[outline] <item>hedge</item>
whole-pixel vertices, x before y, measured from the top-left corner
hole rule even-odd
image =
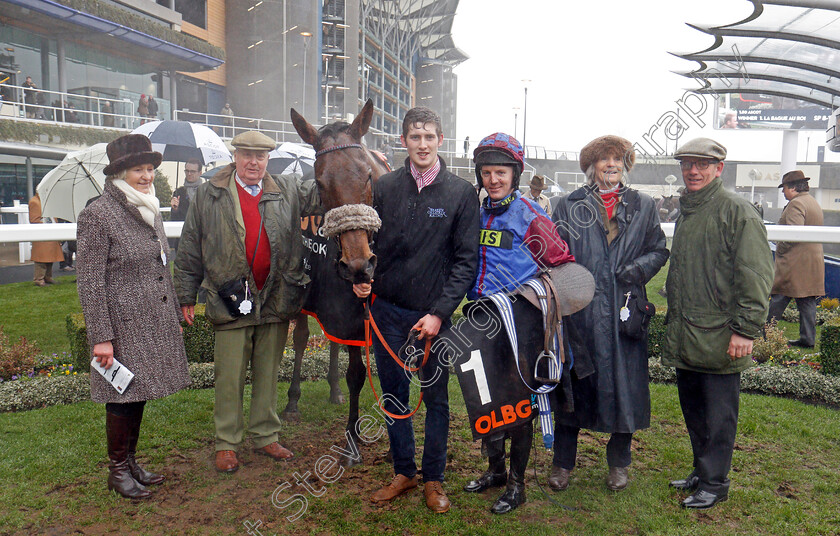
[[[3,119],[0,123],[0,139],[7,140],[14,140],[29,143],[38,143],[43,135],[51,142],[55,142],[60,139],[62,143],[85,147],[94,145],[98,143],[107,143],[125,134],[123,131],[109,129],[89,128],[81,128],[77,126],[37,123]]]
[[[821,370],[824,374],[836,376],[840,376],[840,318],[836,318],[824,323],[820,338],[820,354]]]
[[[215,336],[210,323],[204,316],[204,304],[198,304],[195,308],[195,319],[192,326],[182,323],[184,341],[188,362],[195,363],[211,363],[213,359]],[[70,345],[70,352],[75,370],[79,372],[89,372],[90,368],[91,352],[87,342],[85,321],[82,312],[67,315],[66,323],[67,333]]]

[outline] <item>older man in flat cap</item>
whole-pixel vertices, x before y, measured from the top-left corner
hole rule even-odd
[[[255,130],[233,137],[234,163],[218,171],[212,179],[199,187],[185,221],[175,262],[175,285],[185,318],[192,324],[198,287],[207,290],[206,317],[215,330],[215,389],[216,469],[221,472],[234,472],[240,464],[236,453],[243,440],[243,393],[247,369],[250,364],[252,379],[252,401],[248,428],[256,452],[278,460],[293,458],[293,454],[277,442],[280,421],[276,412],[278,370],[286,340],[289,320],[299,312],[308,280],[303,268],[303,243],[300,231],[300,218],[319,212],[321,205],[315,181],[302,181],[286,176],[274,177],[267,173],[268,153],[275,148],[275,141]]]
[[[813,348],[816,340],[816,298],[825,294],[824,280],[825,274],[823,247],[821,243],[778,242],[776,248],[774,281],[772,291],[768,321],[773,318],[781,320],[783,312],[791,299],[795,299],[799,313],[800,325],[800,336],[798,340],[789,341],[789,345]],[[823,212],[819,204],[809,193],[809,178],[800,170],[794,170],[785,174],[779,187],[783,189],[783,194],[789,203],[785,206],[778,225],[804,225],[823,226]]]
[[[728,478],[737,427],[741,371],[750,366],[753,340],[761,334],[765,322],[773,274],[773,266],[764,225],[755,207],[746,200],[724,188],[721,177],[726,155],[726,148],[709,138],[697,138],[681,146],[673,156],[679,161],[686,189],[680,199],[681,212],[676,224],[666,285],[668,302],[666,334],[663,349],[662,364],[675,367],[679,397],[693,451],[693,470],[685,479],[671,481],[670,486],[692,494],[681,503],[684,508],[707,509],[727,499],[730,483]]]

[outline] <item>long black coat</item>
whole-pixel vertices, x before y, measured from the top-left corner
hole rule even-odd
[[[590,360],[595,372],[579,378],[584,367],[572,372],[575,413],[558,413],[558,423],[603,432],[632,432],[649,426],[650,410],[647,340],[632,339],[619,333],[619,311],[626,301],[625,293],[629,291],[646,299],[645,285],[662,267],[669,257],[665,235],[661,229],[653,198],[631,189],[622,187],[621,198],[614,216],[619,228],[618,236],[609,245],[599,206],[601,201],[596,187],[584,186],[558,201],[552,216],[560,235],[567,243],[577,262],[587,268],[594,276],[596,287],[594,298],[586,308],[570,317],[569,337],[575,337],[572,346],[576,350],[575,361],[583,364]],[[637,277],[632,285],[618,283],[616,276],[619,269],[629,265],[637,266]]]

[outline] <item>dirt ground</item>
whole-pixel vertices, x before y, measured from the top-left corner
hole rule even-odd
[[[295,453],[295,458],[287,462],[277,462],[254,452],[248,441],[240,451],[240,469],[232,474],[219,474],[214,470],[212,437],[198,450],[172,453],[166,464],[154,464],[147,468],[166,473],[167,480],[163,485],[154,487],[153,497],[143,501],[124,500],[104,490],[107,470],[104,460],[97,473],[71,485],[55,487],[48,492],[48,500],[60,503],[73,502],[82,506],[59,522],[34,524],[11,534],[20,535],[41,534],[55,536],[76,535],[141,534],[194,534],[267,536],[286,534],[325,534],[324,519],[351,504],[353,517],[378,509],[409,508],[424,509],[422,490],[400,499],[400,505],[375,506],[368,501],[369,495],[392,478],[391,465],[385,459],[388,449],[387,434],[370,443],[358,442],[363,463],[342,471],[337,465],[332,465],[325,455],[338,459],[335,450],[347,447],[339,439],[345,423],[344,419],[337,419],[327,426],[302,423],[284,423],[285,431],[281,443]],[[447,471],[462,469],[455,458],[468,459],[475,467],[463,468],[469,474],[480,463],[479,443],[457,438],[450,438],[450,452],[459,451],[464,455],[451,456]],[[466,415],[453,415],[452,428],[468,426]],[[419,460],[422,455],[422,426],[416,426]],[[320,474],[336,479],[326,485],[315,476],[316,467]],[[91,499],[77,499],[86,492]]]

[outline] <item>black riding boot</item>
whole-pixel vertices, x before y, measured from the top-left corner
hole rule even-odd
[[[510,468],[506,488],[504,492],[491,507],[491,512],[495,514],[505,514],[515,509],[526,502],[525,485],[524,479],[533,439],[533,432],[532,421],[508,431],[511,439],[510,456]]]
[[[497,434],[493,436],[482,440],[484,448],[488,456],[489,463],[488,470],[481,475],[464,486],[465,491],[473,493],[478,493],[490,488],[504,486],[507,480],[507,474],[505,470],[505,453],[504,446],[505,434]]]
[[[106,432],[109,461],[108,489],[116,491],[126,498],[137,499],[143,499],[151,496],[151,492],[135,479],[131,473],[128,458],[129,444],[134,417],[119,416],[112,413],[106,412]]]
[[[131,474],[136,481],[145,486],[161,484],[165,480],[165,476],[149,472],[142,468],[136,461],[135,456],[143,414],[144,407],[140,406],[139,412],[134,417],[131,425],[128,449],[128,463]]]

